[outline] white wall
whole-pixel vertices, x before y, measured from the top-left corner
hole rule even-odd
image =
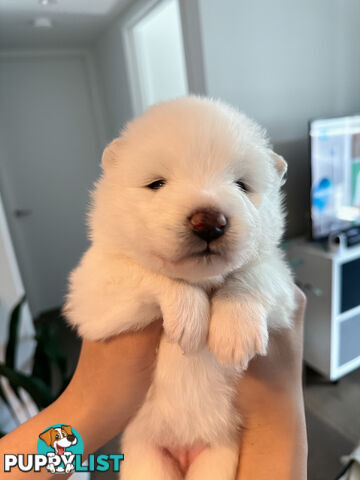
[[[132,110],[130,89],[128,83],[125,55],[122,33],[122,21],[119,17],[100,38],[95,45],[93,49],[93,56],[97,71],[102,98],[104,105],[107,121],[107,141],[119,135],[120,130],[133,115]]]
[[[289,177],[287,187],[289,211],[289,235],[302,233],[305,227],[304,211],[307,200],[308,153],[307,127],[309,119],[320,116],[329,116],[360,111],[360,2],[356,0],[304,0],[300,2],[293,0],[228,0],[224,3],[217,0],[199,0],[207,93],[212,96],[223,98],[241,109],[265,126],[269,132],[277,150],[285,156],[289,163]]]

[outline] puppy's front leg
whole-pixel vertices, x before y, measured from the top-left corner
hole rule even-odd
[[[209,348],[214,354],[220,363],[226,366],[234,366],[242,369],[246,369],[249,361],[257,354],[265,355],[267,350],[268,338],[267,313],[265,308],[259,300],[249,294],[237,291],[233,284],[231,287],[225,284],[213,297],[208,343]]]
[[[200,288],[192,286],[184,282],[178,281],[170,281],[159,295],[159,301],[163,316],[163,326],[166,334],[170,341],[179,345],[185,353],[196,352],[205,344],[208,332],[210,312],[210,307],[208,295]]]

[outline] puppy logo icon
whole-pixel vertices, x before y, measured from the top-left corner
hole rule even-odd
[[[37,454],[4,454],[4,472],[10,472],[14,469],[18,469],[22,472],[34,472],[38,473],[45,469],[52,474],[66,474],[76,472],[105,472],[109,471],[120,472],[120,464],[124,459],[124,455],[119,453],[106,455],[102,454],[90,453],[88,456],[87,462],[83,461],[84,444],[79,432],[69,425],[63,424],[54,424],[39,434],[37,441]]]
[[[83,443],[81,437],[77,431],[69,425],[58,424],[50,427],[41,433],[39,434],[39,438],[37,446],[38,453],[46,455],[48,458],[47,470],[51,473],[69,473],[75,471],[74,462],[76,454],[83,454]]]

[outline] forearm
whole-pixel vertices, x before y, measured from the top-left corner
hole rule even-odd
[[[129,408],[124,398],[126,399],[127,386],[123,384],[124,395],[119,397],[116,412],[112,407],[105,412],[104,402],[97,403],[97,398],[101,387],[94,382],[92,391],[80,390],[81,386],[75,382],[51,405],[7,435],[0,442],[0,453],[36,453],[36,445],[39,434],[53,424],[64,423],[72,426],[86,439],[85,452],[91,453],[109,440],[124,428],[129,418]],[[94,424],[101,425],[101,429],[97,428],[96,435],[93,435]],[[121,379],[116,381],[121,383]],[[120,390],[119,385],[116,390]]]
[[[160,337],[161,323],[157,322],[145,330],[135,333],[122,334],[106,342],[96,342],[84,341],[78,365],[72,381],[64,392],[53,404],[0,440],[0,473],[4,471],[3,460],[4,453],[24,454],[35,453],[39,434],[52,425],[62,423],[74,427],[80,434],[84,442],[84,457],[94,452],[122,430],[142,403],[151,380],[156,348]],[[13,469],[11,479],[29,478],[28,474]],[[53,478],[53,475],[44,471],[35,476],[40,479]]]
[[[241,448],[237,480],[247,480],[252,477],[258,480],[267,480],[272,477],[281,480],[306,480],[307,452],[307,443],[302,391],[282,395],[274,394],[273,399],[268,395],[263,405],[259,406],[257,414],[246,420],[241,441]]]
[[[84,430],[87,430],[89,421],[87,420],[88,410],[86,402],[81,406],[75,398],[75,405],[70,401],[70,397],[65,392],[58,400],[37,415],[26,422],[10,433],[0,441],[0,472],[4,473],[4,454],[37,454],[37,443],[40,433],[52,425],[60,423],[68,424],[76,428],[85,437]],[[29,474],[20,472],[17,468],[13,468],[10,475],[11,479],[17,479],[28,478]],[[52,474],[43,469],[41,473],[36,473],[36,478],[42,479],[53,478]],[[85,443],[86,448],[90,446]]]
[[[118,409],[115,413],[112,409],[105,413],[103,404],[96,404],[96,395],[84,390],[80,393],[77,383],[66,390],[63,395],[47,408],[9,434],[0,441],[0,472],[4,472],[3,454],[35,454],[39,434],[52,425],[62,423],[72,426],[80,433],[84,441],[84,458],[90,453],[94,452],[101,446],[115,436],[124,428],[128,420],[128,409],[119,397]],[[16,479],[28,478],[28,473],[22,473],[17,469],[12,469],[11,478]],[[42,479],[53,478],[44,468],[41,473],[36,473],[36,478]],[[93,388],[97,389],[96,383]]]

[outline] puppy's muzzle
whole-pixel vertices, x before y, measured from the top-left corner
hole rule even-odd
[[[222,236],[226,231],[228,227],[228,220],[224,214],[216,210],[210,209],[203,209],[192,214],[189,218],[189,225],[194,234],[204,240],[208,243]]]

